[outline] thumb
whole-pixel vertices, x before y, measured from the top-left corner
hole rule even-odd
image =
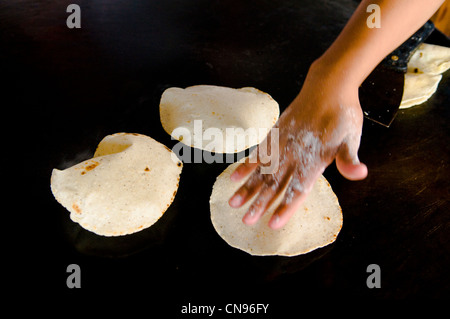
[[[353,135],[345,139],[339,148],[336,158],[336,165],[340,173],[346,178],[350,180],[361,180],[365,178],[368,174],[368,170],[366,165],[360,162],[357,153],[359,148],[360,142],[360,135]]]

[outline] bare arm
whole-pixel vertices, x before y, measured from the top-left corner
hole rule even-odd
[[[360,180],[367,176],[367,167],[359,161],[357,153],[359,149],[363,118],[358,96],[358,87],[382,59],[397,47],[423,25],[442,4],[444,0],[363,0],[336,40],[323,55],[312,64],[299,95],[294,100],[281,116],[275,127],[279,130],[279,169],[271,174],[262,174],[260,168],[261,162],[252,163],[248,161],[237,168],[231,177],[235,182],[248,176],[247,180],[229,201],[231,207],[240,207],[256,195],[255,199],[243,219],[246,224],[254,224],[286,187],[286,194],[270,220],[269,226],[275,229],[282,227],[302,204],[318,177],[330,163],[336,160],[337,167],[342,175],[351,180]],[[368,4],[378,4],[381,11],[381,28],[369,28],[366,23],[368,15],[366,11]]]
[[[351,76],[356,84],[361,84],[380,61],[408,38],[426,22],[442,4],[445,0],[363,0],[358,7],[338,37],[320,59],[324,63],[344,71],[346,76]],[[381,28],[369,28],[366,23],[366,20],[369,15],[366,11],[369,4],[379,4],[381,15]]]

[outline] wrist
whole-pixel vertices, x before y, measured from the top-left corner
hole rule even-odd
[[[314,61],[311,65],[309,72],[319,75],[323,78],[329,79],[330,82],[336,85],[343,87],[347,87],[352,89],[357,88],[360,86],[368,74],[367,74],[352,61],[345,57],[335,58],[331,57],[326,53]]]
[[[358,89],[359,85],[356,81],[345,74],[345,69],[340,69],[334,64],[325,63],[324,60],[318,59],[312,63],[302,87],[299,93],[290,106],[291,111],[302,121],[306,123],[312,123],[311,126],[321,128],[325,127],[329,125],[323,122],[331,122],[342,117],[351,118],[353,122],[358,122],[362,117],[362,112],[359,101]]]
[[[309,83],[317,87],[320,82],[320,87],[325,88],[329,93],[333,92],[339,96],[347,96],[356,92],[356,95],[363,80],[356,70],[342,61],[337,59],[325,59],[324,57],[320,57],[311,64],[307,77]]]

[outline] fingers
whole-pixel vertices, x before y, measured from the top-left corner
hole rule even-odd
[[[258,179],[260,182],[248,185],[235,192],[241,196],[245,193],[245,197],[241,206],[259,192],[257,196],[242,219],[245,224],[250,225],[255,224],[280,195],[286,187],[290,180],[290,183],[287,188],[282,201],[273,214],[268,224],[272,229],[278,229],[284,226],[292,216],[300,207],[310,192],[315,182],[322,171],[317,169],[307,178],[299,180],[297,175],[293,177],[290,171],[285,174],[279,182],[274,179],[272,174],[270,181]],[[232,197],[230,204],[233,199]]]
[[[368,172],[367,166],[359,161],[357,153],[359,145],[360,136],[346,139],[340,147],[336,156],[336,165],[340,173],[346,178],[350,180],[362,180],[367,176]]]
[[[251,173],[258,167],[259,163],[255,161],[251,161],[248,157],[244,163],[240,164],[230,176],[231,180],[236,182],[239,181],[250,174]]]
[[[232,207],[237,208],[242,206],[256,194],[260,191],[264,183],[259,172],[259,170],[255,170],[252,175],[234,194],[229,200],[229,205]]]
[[[288,203],[285,198],[282,203],[278,206],[268,223],[269,227],[275,230],[283,227],[290,219],[299,209],[307,197],[308,193],[304,192],[294,191],[295,194],[289,195],[293,197]]]
[[[280,170],[273,174],[261,174],[260,163],[248,159],[235,170],[231,176],[231,180],[238,181],[247,176],[252,174],[229,201],[230,207],[240,207],[257,195],[256,198],[243,218],[243,222],[249,225],[255,224],[285,188],[287,183],[291,180],[281,203],[276,209],[269,221],[269,227],[276,229],[283,227],[301,206],[310,192],[316,180],[328,164],[332,161],[331,157],[323,156],[324,152],[314,154],[314,161],[294,157],[290,164],[281,165]],[[336,164],[339,171],[346,178],[352,180],[364,179],[368,173],[366,165],[360,163],[357,153],[359,147],[361,134],[352,134],[347,137],[333,154],[336,154]]]
[[[284,175],[280,182],[273,176],[271,176],[270,180],[263,185],[261,190],[257,198],[253,202],[249,209],[242,219],[245,224],[251,225],[255,224],[259,219],[278,197],[281,193],[290,179],[290,173]]]
[[[308,178],[297,179],[295,176],[290,183],[287,189],[282,201],[278,207],[277,207],[268,223],[270,228],[274,229],[278,229],[284,226],[289,220],[299,209],[304,202],[311,191],[316,181],[323,171],[323,170],[319,168],[310,173]]]
[[[255,199],[242,219],[243,222],[248,225],[252,225],[256,223],[263,214],[267,208],[273,200],[275,196],[275,191],[270,187],[266,185],[263,186],[261,191],[256,199]]]
[[[232,207],[237,208],[243,205],[251,198],[260,191],[265,182],[264,178],[262,177],[260,163],[257,158],[258,154],[258,148],[256,148],[246,159],[244,163],[240,164],[231,175],[230,178],[232,181],[237,182],[241,180],[251,174],[253,174],[250,177],[230,199],[228,204]]]
[[[349,180],[355,181],[365,179],[368,174],[368,170],[366,165],[362,163],[356,164],[354,163],[356,162],[350,162],[343,160],[341,156],[340,158],[339,155],[336,159],[336,164],[338,169],[341,174],[342,175]]]

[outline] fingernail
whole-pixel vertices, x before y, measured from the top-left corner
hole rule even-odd
[[[253,219],[256,213],[256,211],[254,207],[250,207],[249,211],[245,214],[243,218],[243,222],[248,225],[252,225],[253,224],[257,221]]]
[[[236,194],[232,196],[229,201],[229,205],[233,207],[237,207],[241,204],[242,200],[242,197],[238,194]]]
[[[272,218],[270,222],[269,227],[276,229],[278,226],[280,222],[280,218],[278,214],[273,217],[275,218]]]
[[[240,178],[239,173],[235,171],[235,172],[232,173],[230,177],[231,180],[235,182],[240,180]]]
[[[274,225],[278,225],[280,221],[280,219],[279,215],[276,215],[274,223],[276,224]]]

